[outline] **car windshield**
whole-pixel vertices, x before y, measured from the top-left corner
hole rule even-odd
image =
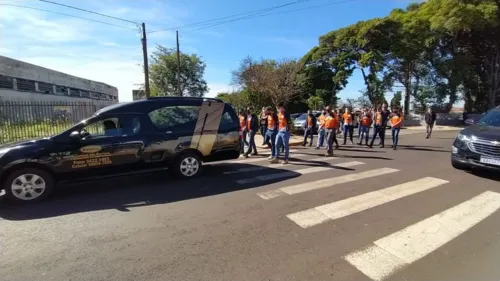
[[[301,121],[306,120],[307,114],[308,113],[303,113],[305,114],[302,114],[298,117],[296,119],[297,121]]]
[[[492,110],[480,118],[480,119],[477,124],[484,125],[499,127],[500,127],[500,110]]]

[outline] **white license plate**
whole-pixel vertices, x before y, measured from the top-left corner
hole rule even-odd
[[[483,163],[487,164],[500,166],[500,159],[495,158],[481,157],[480,160],[481,163]]]

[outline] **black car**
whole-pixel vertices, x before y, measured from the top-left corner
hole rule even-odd
[[[500,172],[500,106],[489,111],[480,118],[477,123],[470,119],[466,121],[470,126],[460,132],[457,136],[452,146],[451,161],[453,167],[459,169],[465,169],[476,168]]]
[[[162,97],[112,105],[98,111],[91,117],[81,122],[64,132],[48,138],[22,142],[0,147],[0,188],[5,190],[7,198],[14,201],[37,201],[47,196],[52,190],[56,182],[70,181],[99,178],[160,170],[168,168],[181,178],[191,178],[200,174],[202,162],[235,159],[239,157],[240,142],[238,130],[239,124],[234,108],[218,99],[190,98],[182,97]]]

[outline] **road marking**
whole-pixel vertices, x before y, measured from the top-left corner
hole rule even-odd
[[[240,158],[232,160],[221,161],[217,163],[250,163],[257,162],[267,160],[269,159],[266,157],[258,157],[244,158],[240,157]],[[297,153],[299,154],[295,154],[288,156],[291,157],[303,156],[307,156],[310,154]],[[271,154],[260,154],[263,156],[268,156]],[[291,150],[290,153],[298,151],[299,150]]]
[[[424,257],[450,241],[466,231],[489,216],[500,208],[500,193],[487,191],[460,204],[378,240],[366,248],[352,253],[344,257],[349,263],[373,280],[379,281],[384,279],[398,270]]]
[[[257,194],[258,196],[266,200],[281,196],[286,194],[291,195],[338,185],[379,176],[387,174],[394,173],[399,171],[398,169],[388,168],[380,168],[377,169],[351,174],[319,180],[317,181],[288,186],[277,189],[280,191],[274,190],[258,193]]]
[[[303,228],[311,227],[325,222],[330,220],[334,220],[372,208],[401,198],[427,190],[450,182],[437,178],[427,177],[421,179],[401,184],[349,198],[320,206],[303,211],[287,215],[287,217]]]
[[[232,174],[244,172],[249,172],[267,169],[276,167],[276,164],[268,164],[270,165],[262,166],[256,166],[244,168],[236,169],[238,170],[224,172],[224,174]],[[338,157],[323,157],[321,158],[309,159],[302,161],[289,161],[289,164],[299,164],[309,162],[320,162],[318,161],[324,162],[332,160],[339,159]],[[296,153],[295,156],[297,155]]]
[[[290,177],[296,176],[298,174],[302,175],[307,174],[331,170],[335,170],[335,167],[339,167],[346,168],[350,167],[364,164],[363,162],[355,161],[350,162],[340,163],[332,166],[320,167],[312,167],[303,169],[295,170],[289,170],[278,173],[271,174],[254,177],[245,179],[237,180],[236,183],[241,184],[245,184],[260,181],[265,181]]]

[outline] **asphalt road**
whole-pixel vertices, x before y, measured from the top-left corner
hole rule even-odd
[[[270,166],[263,157],[206,166],[203,177],[189,181],[175,181],[162,173],[88,183],[57,191],[48,201],[32,206],[11,206],[0,202],[0,280],[79,280],[184,280],[250,280],[334,280],[338,281],[397,280],[481,281],[498,280],[500,252],[500,179],[488,173],[473,173],[454,170],[450,164],[450,147],[456,132],[437,132],[432,139],[426,140],[423,134],[401,136],[399,150],[346,146],[335,152],[338,158],[322,158],[323,151],[305,148],[292,153],[292,164]]]

